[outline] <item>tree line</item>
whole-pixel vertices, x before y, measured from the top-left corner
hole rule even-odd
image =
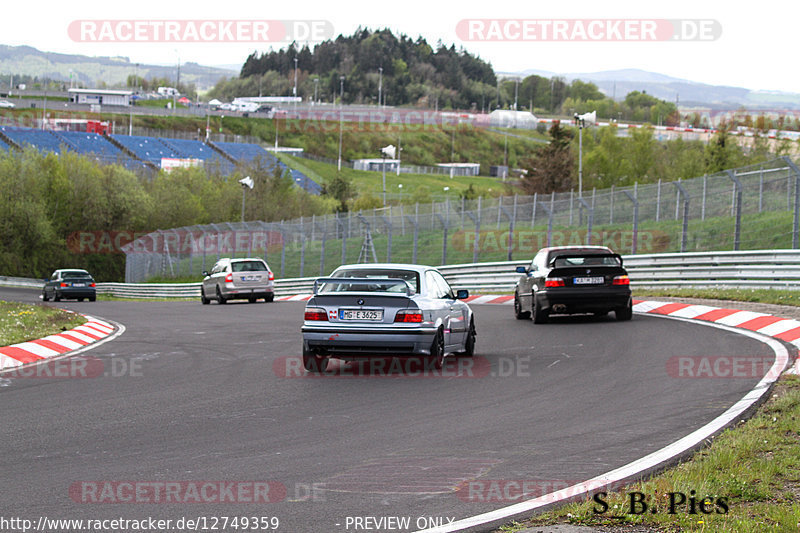
[[[103,165],[71,152],[44,154],[31,149],[23,151],[0,151],[0,212],[0,270],[4,275],[40,278],[47,277],[56,268],[86,268],[102,281],[120,281],[124,279],[125,257],[115,246],[113,253],[87,253],[78,246],[81,240],[97,240],[98,231],[113,236],[121,233],[129,235],[190,225],[240,220],[242,187],[237,180],[248,174],[257,184],[247,192],[245,220],[280,220],[331,212],[336,201],[311,195],[295,187],[292,179],[277,168],[257,163],[241,169],[227,177],[199,167],[172,170],[143,178],[119,165]]]

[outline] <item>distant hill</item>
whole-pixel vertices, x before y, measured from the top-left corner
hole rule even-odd
[[[103,84],[109,87],[124,85],[128,76],[134,74],[149,79],[155,77],[175,78],[177,65],[167,66],[137,64],[124,57],[90,56],[45,52],[29,46],[16,46],[0,45],[0,72],[4,75],[27,75],[69,83],[71,70],[74,81],[87,87],[97,87]],[[181,83],[194,83],[199,90],[206,90],[213,86],[220,78],[238,75],[238,71],[223,68],[202,66],[196,63],[189,62],[180,64]]]
[[[638,69],[626,69],[584,73],[557,73],[533,69],[529,69],[518,73],[499,73],[498,76],[522,76],[537,75],[549,78],[559,76],[569,81],[578,79],[596,84],[601,91],[608,96],[619,100],[632,91],[644,91],[657,98],[672,102],[678,102],[681,107],[698,106],[735,109],[741,106],[751,109],[760,108],[777,108],[800,109],[800,94],[775,91],[756,91],[739,87],[705,84]]]

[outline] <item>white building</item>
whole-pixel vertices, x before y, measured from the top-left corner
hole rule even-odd
[[[122,90],[84,89],[72,88],[68,90],[71,102],[81,104],[123,106],[131,106],[132,91]]]
[[[536,129],[539,120],[531,113],[527,111],[499,110],[499,109],[489,113],[489,120],[490,126],[495,127],[515,128],[524,129]]]
[[[480,163],[440,163],[435,166],[442,168],[448,169],[450,177],[457,176],[477,176],[480,172]]]
[[[380,171],[384,170],[384,164],[386,172],[395,172],[400,163],[399,159],[370,158],[368,159],[357,159],[353,161],[354,166],[352,167],[356,170],[375,171]]]

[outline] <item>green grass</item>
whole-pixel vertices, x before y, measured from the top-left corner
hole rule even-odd
[[[781,305],[800,306],[800,291],[769,289],[650,289],[634,288],[635,297],[666,297],[712,299],[746,302],[755,302]]]
[[[80,315],[62,310],[42,305],[32,305],[13,302],[0,301],[0,347],[40,338],[74,328],[86,322],[85,318]]]
[[[760,407],[754,417],[736,427],[727,430],[715,438],[710,446],[695,454],[693,458],[646,481],[634,483],[617,492],[611,492],[604,500],[610,505],[606,513],[596,514],[593,509],[603,509],[593,500],[567,505],[524,521],[505,526],[498,531],[511,532],[526,528],[536,528],[546,524],[567,523],[594,526],[647,526],[659,531],[707,531],[736,533],[773,531],[780,532],[797,531],[800,526],[800,463],[798,459],[800,407],[800,377],[784,376],[776,385],[768,401]],[[698,501],[708,496],[718,503],[720,498],[727,498],[728,513],[689,514],[685,505],[674,514],[669,514],[669,493],[680,492],[688,496],[694,489]],[[630,508],[629,495],[632,491],[645,494],[651,507],[655,506],[660,512],[640,515],[627,512]]]

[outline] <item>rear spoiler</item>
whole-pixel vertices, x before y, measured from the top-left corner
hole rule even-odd
[[[623,260],[621,255],[614,253],[605,253],[601,254],[593,253],[567,253],[557,255],[550,260],[549,265],[550,267],[554,267],[557,260],[561,259],[576,258],[600,258],[613,257],[619,261],[619,266],[623,266]]]
[[[386,296],[401,296],[405,297],[410,296],[415,293],[413,287],[405,280],[398,278],[354,278],[334,277],[316,278],[313,287],[313,294],[317,296],[320,285],[328,284],[345,285],[350,285],[347,290],[338,291],[336,294],[347,293],[373,293],[378,292]],[[388,287],[396,286],[403,285],[405,293],[395,293],[387,292]],[[362,285],[365,290],[351,290],[352,286],[356,286],[360,289]],[[377,286],[382,290],[370,290],[370,286]]]

